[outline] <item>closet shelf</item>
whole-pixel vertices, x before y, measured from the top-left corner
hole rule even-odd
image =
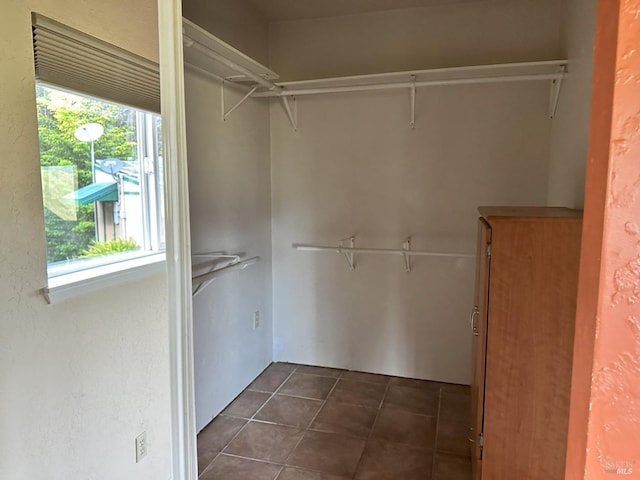
[[[217,77],[222,79],[221,98],[221,117],[225,122],[229,115],[255,94],[260,87],[263,92],[278,91],[283,89],[272,82],[280,77],[274,72],[208,32],[187,19],[183,18],[183,35],[184,57],[185,64],[197,70]],[[249,90],[242,99],[236,103],[227,111],[225,105],[225,80],[235,84],[248,86]],[[294,129],[297,130],[297,110],[295,115],[289,104],[288,98],[285,96],[280,98],[282,106]]]
[[[276,83],[277,88],[265,91],[257,91],[251,95],[255,97],[277,97],[281,98],[323,94],[404,89],[410,92],[410,126],[415,127],[415,113],[416,89],[422,87],[500,83],[530,81],[550,81],[549,117],[553,118],[556,112],[562,80],[566,75],[568,60],[528,62],[444,68],[352,76]]]
[[[277,74],[188,20],[183,18],[184,54],[185,62],[198,70],[212,74],[222,79],[222,116],[223,120],[250,98],[273,97],[279,99],[286,114],[293,127],[297,130],[297,111],[296,96],[401,89],[408,90],[410,105],[410,126],[415,127],[416,89],[431,86],[464,85],[532,81],[550,81],[549,117],[553,118],[557,107],[562,81],[566,75],[568,60],[558,60],[455,67],[405,71],[274,83],[279,78]],[[226,81],[249,87],[244,97],[227,111],[224,102],[224,85]],[[288,101],[293,96],[293,109]]]
[[[187,19],[183,17],[183,30],[184,60],[187,64],[226,80],[253,87],[259,84],[255,77],[262,79],[266,82],[270,82],[279,78],[277,74],[261,64]],[[264,87],[271,88],[267,83]]]
[[[255,93],[255,97],[284,96],[294,96],[355,91],[380,90],[386,89],[431,86],[473,84],[521,81],[548,80],[552,81],[564,78],[568,61],[564,60],[468,66],[360,75],[276,83],[282,90]]]

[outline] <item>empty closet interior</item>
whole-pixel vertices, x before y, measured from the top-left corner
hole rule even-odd
[[[469,321],[474,296],[477,207],[483,205],[582,207],[587,143],[595,3],[570,0],[403,0],[399,1],[183,0],[184,50],[191,235],[195,279],[193,300],[197,430],[201,429],[274,360],[469,385],[472,336]]]

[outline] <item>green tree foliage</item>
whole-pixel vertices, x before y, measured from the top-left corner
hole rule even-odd
[[[104,134],[94,142],[95,159],[114,158],[125,160],[135,160],[137,155],[135,129],[135,110],[85,97],[64,92],[38,85],[36,92],[41,165],[45,167],[56,167],[69,166],[74,167],[77,177],[77,189],[92,183],[90,143],[77,140],[73,134],[79,126],[92,122],[101,124],[104,128]],[[95,230],[94,203],[77,206],[76,215],[77,220],[67,220],[45,207],[45,222],[48,262],[63,261],[79,257],[95,240]]]

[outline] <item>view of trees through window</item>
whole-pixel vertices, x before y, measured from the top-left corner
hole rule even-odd
[[[49,265],[76,263],[88,258],[131,251],[149,251],[164,249],[164,228],[162,202],[162,172],[160,132],[160,117],[146,112],[63,91],[39,84],[37,88],[37,107],[44,209],[47,244],[47,257]]]

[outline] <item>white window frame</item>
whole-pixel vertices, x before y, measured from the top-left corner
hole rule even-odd
[[[158,64],[36,13],[32,13],[32,21],[34,36],[34,57],[37,82],[44,86],[133,108],[137,113],[137,132],[140,138],[139,120],[145,115],[160,115],[160,87],[159,69]],[[54,265],[47,269],[48,284],[42,291],[48,303],[54,303],[96,290],[157,273],[166,268],[160,221],[163,215],[157,194],[151,201],[142,206],[146,212],[146,225],[150,225],[144,236],[143,250],[132,254],[116,254],[100,259]],[[140,166],[145,164],[145,157],[153,158],[156,165],[164,160],[158,158],[156,148],[157,133],[154,125],[149,136],[145,135],[138,143]],[[159,192],[158,175],[160,171],[144,173],[147,169],[141,168],[140,184],[141,194]],[[148,235],[152,229],[159,234]]]
[[[159,157],[157,137],[153,123],[153,115],[161,118],[160,114],[145,111],[126,105],[122,106],[135,109],[138,158],[140,162],[140,184],[144,221],[143,250],[117,254],[85,260],[71,261],[66,264],[47,264],[48,283],[42,292],[48,304],[54,304],[81,296],[91,292],[143,278],[166,270],[165,242],[160,238],[160,220],[163,213],[159,195],[160,187],[157,173],[165,171],[163,159]],[[36,83],[48,88],[117,105],[118,102],[93,97],[87,94],[37,80]]]
[[[146,255],[120,262],[114,262],[101,266],[74,272],[49,278],[47,287],[43,288],[43,294],[49,304],[55,304],[99,290],[122,284],[122,283],[141,279],[155,274],[159,274],[166,271],[165,252],[154,254]]]

